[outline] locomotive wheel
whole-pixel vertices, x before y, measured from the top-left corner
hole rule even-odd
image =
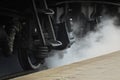
[[[35,55],[28,50],[23,48],[22,48],[20,49],[19,49],[18,53],[18,57],[21,65],[24,70],[32,70],[39,69],[41,67],[41,63],[40,62],[35,56]]]
[[[19,36],[17,41],[18,45],[17,49],[19,50],[17,50],[18,54],[18,58],[21,65],[24,70],[35,70],[41,68],[41,67],[44,62],[44,58],[43,56],[42,58],[37,56],[40,55],[41,56],[41,54],[38,47],[36,47],[35,42],[36,40],[40,40],[33,35],[35,34],[33,34],[35,29],[33,27],[31,30],[29,25],[27,28],[26,26],[26,29],[21,30],[20,34],[19,32],[20,36],[20,38]],[[39,34],[38,32],[37,34]],[[29,30],[31,31],[28,31]],[[37,36],[38,38],[38,35]]]
[[[41,58],[36,55],[41,55],[39,51],[39,47],[38,49],[34,44],[34,41],[36,40],[30,39],[26,40],[25,38],[23,42],[22,40],[23,45],[19,48],[18,46],[18,58],[21,65],[24,70],[35,70],[40,68],[44,62],[44,58]],[[24,45],[28,45],[26,44],[30,45],[26,48],[24,48]]]

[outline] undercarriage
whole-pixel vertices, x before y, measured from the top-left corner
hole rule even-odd
[[[28,1],[28,0],[23,1],[19,1],[17,2],[13,0],[14,4],[11,1],[7,0],[4,0],[0,1],[1,6],[0,7],[1,12],[0,13],[0,49],[2,50],[2,54],[7,57],[11,55],[18,54],[18,56],[20,63],[24,70],[39,69],[39,68],[43,63],[44,65],[44,59],[49,56],[49,52],[52,50],[62,50],[68,48],[74,43],[76,38],[83,38],[88,32],[92,31],[96,31],[97,27],[95,26],[100,23],[102,18],[107,15],[108,16],[115,16],[119,17],[120,12],[120,8],[119,5],[104,3],[91,2],[82,1],[74,2],[60,2],[52,4],[48,1],[42,0],[32,0]],[[24,1],[24,5],[16,5],[19,3],[23,3]]]

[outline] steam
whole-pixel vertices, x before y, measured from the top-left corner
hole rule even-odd
[[[89,32],[84,38],[80,39],[81,38],[76,38],[76,42],[69,48],[65,50],[59,51],[52,51],[51,53],[55,54],[54,55],[50,57],[49,56],[46,60],[46,63],[49,68],[56,67],[68,64],[75,62],[80,61],[94,57],[110,53],[116,51],[120,50],[120,26],[116,25],[115,24],[116,20],[118,20],[117,17],[112,17],[110,18],[103,18],[101,19],[101,23],[99,23],[96,27],[96,31]]]

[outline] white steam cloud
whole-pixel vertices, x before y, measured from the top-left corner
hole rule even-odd
[[[92,32],[89,32],[84,38],[80,39],[76,39],[76,42],[69,48],[65,50],[59,51],[54,51],[52,52],[54,55],[50,57],[49,56],[46,60],[46,63],[49,68],[56,67],[68,64],[79,61],[87,59],[98,56],[110,53],[111,52],[117,51],[120,50],[120,26],[113,24],[116,22],[117,18],[115,17],[111,18],[106,18],[102,19],[100,24],[98,24],[96,28],[97,28],[97,30]]]

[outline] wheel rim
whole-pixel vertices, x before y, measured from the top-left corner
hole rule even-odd
[[[39,63],[37,59],[30,56],[28,56],[28,61],[30,65],[33,69],[36,69],[40,67],[41,66],[40,61]]]

